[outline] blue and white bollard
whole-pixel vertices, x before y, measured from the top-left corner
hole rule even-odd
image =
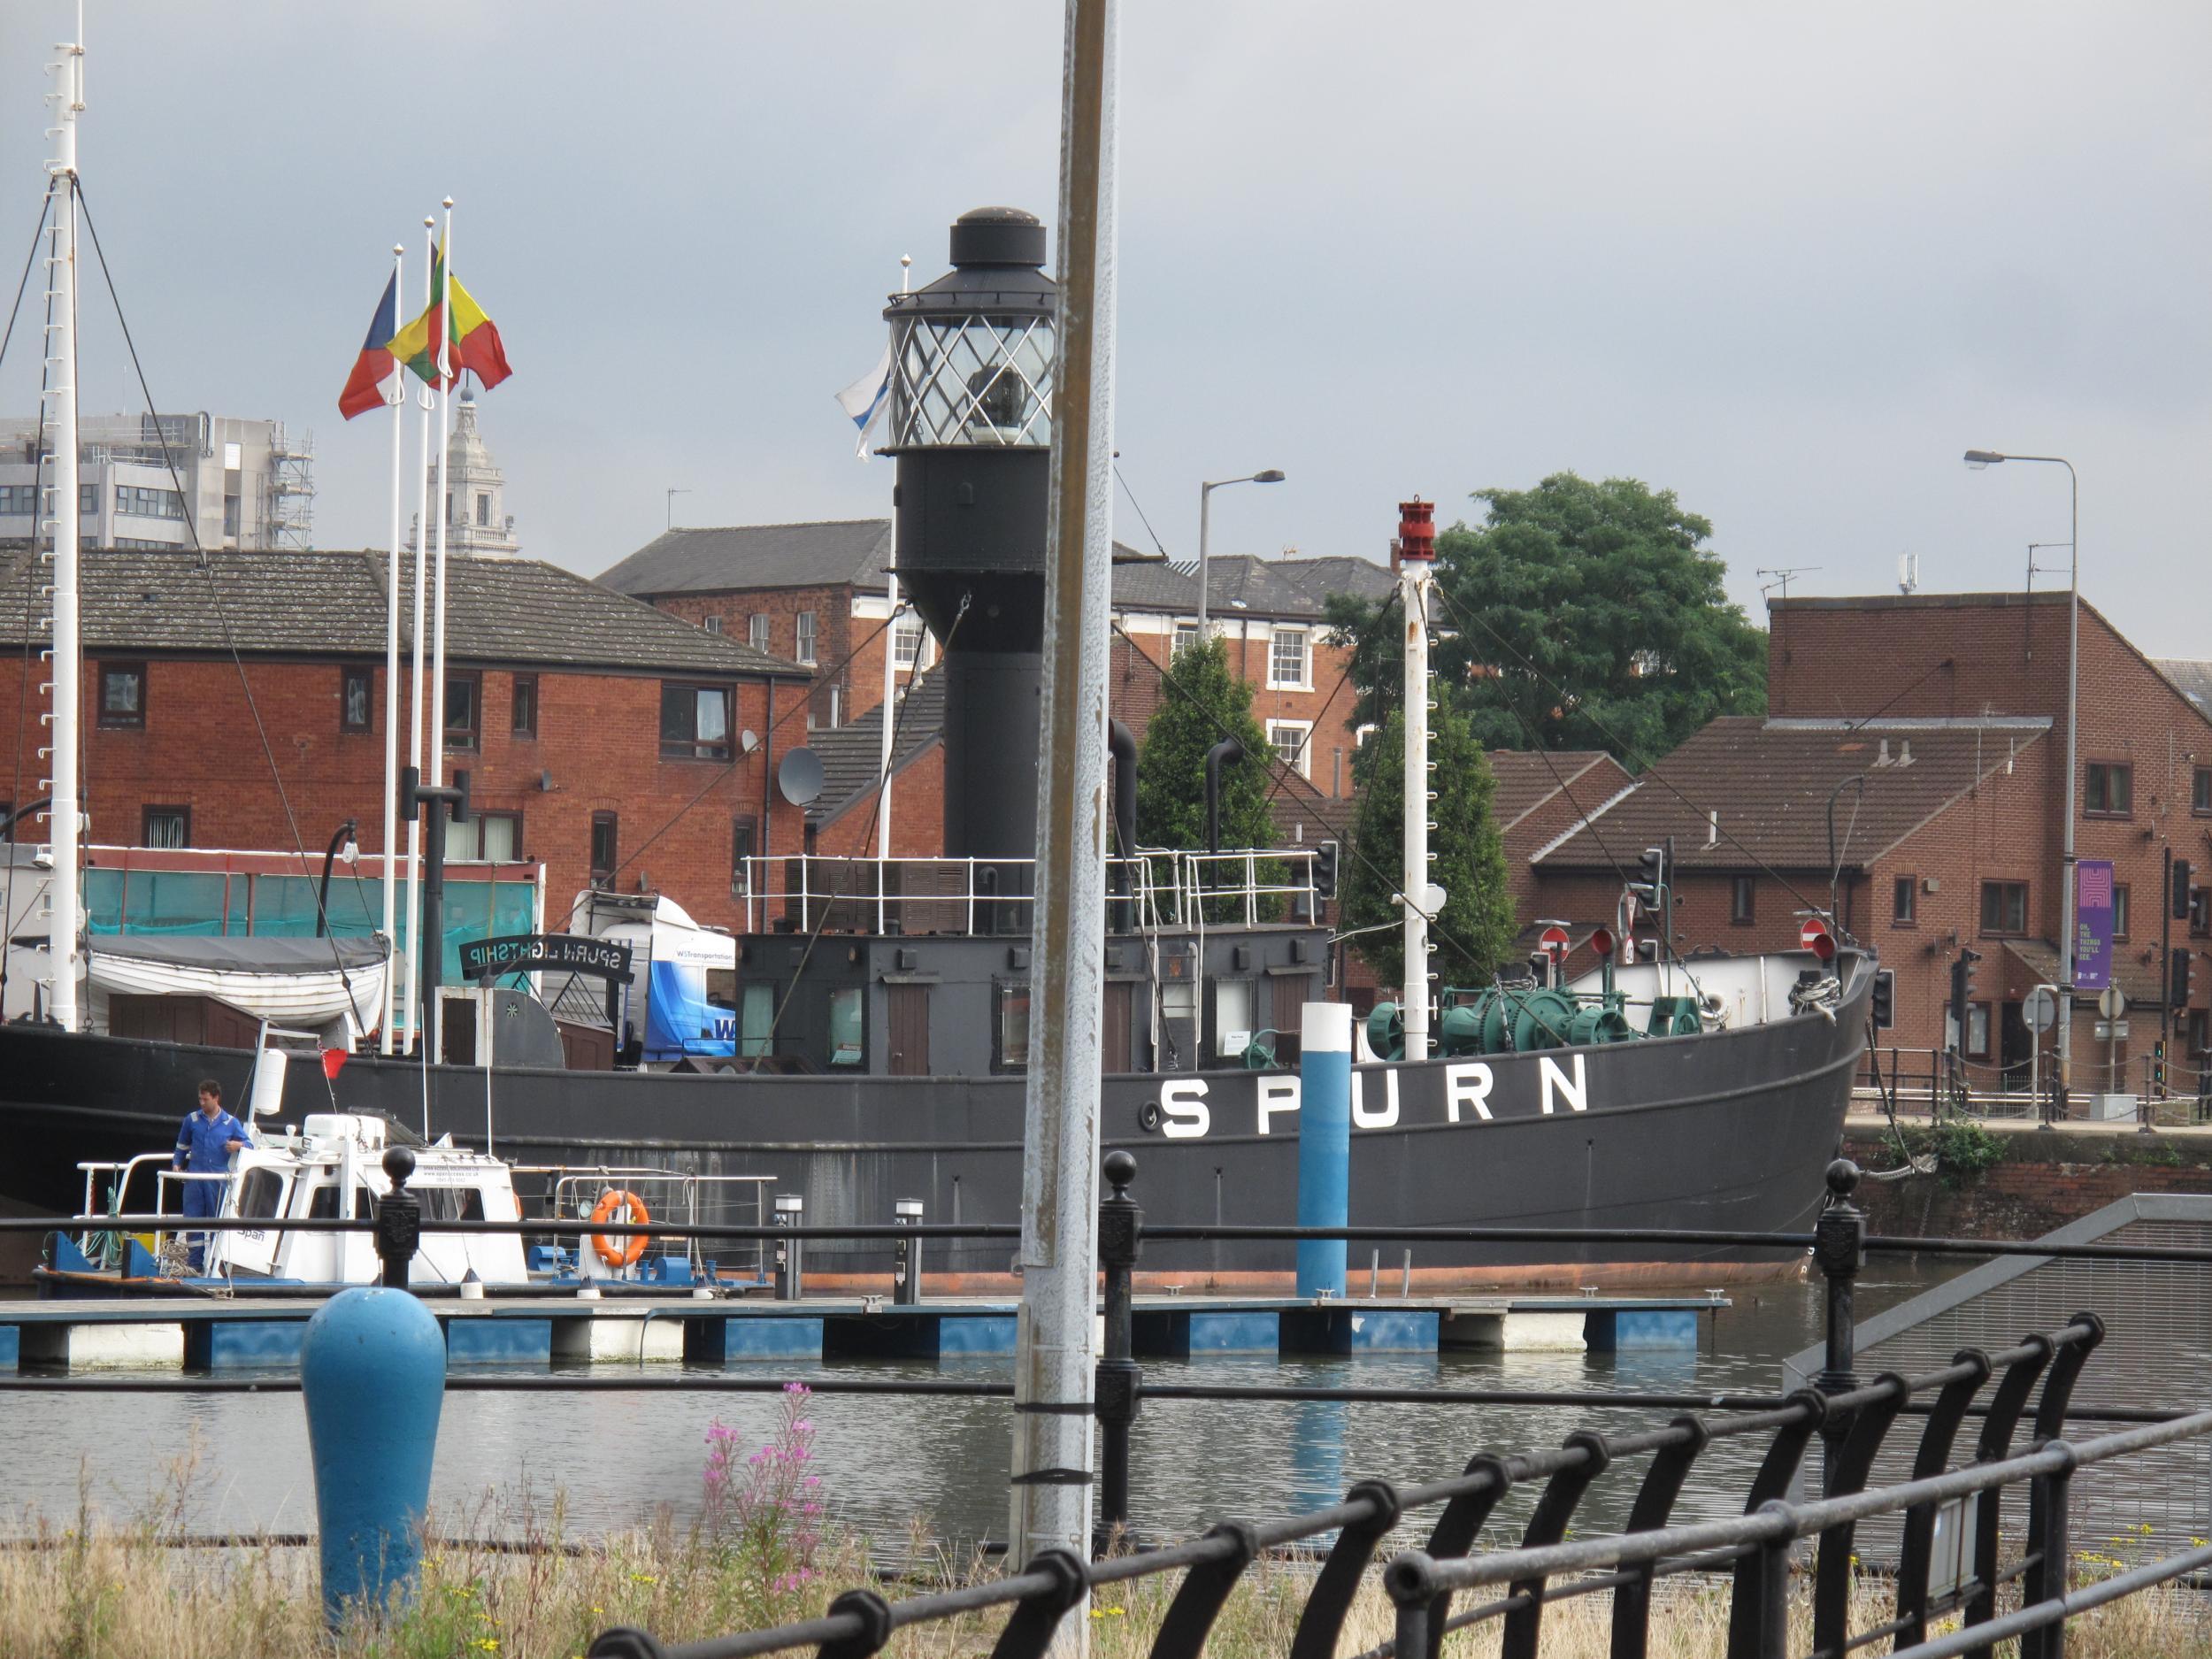
[[[1310,1002],[1302,1005],[1299,1131],[1297,1222],[1301,1227],[1342,1227],[1348,1225],[1352,1017],[1348,1004]],[[1347,1241],[1307,1240],[1297,1243],[1297,1294],[1302,1298],[1343,1294],[1346,1286]]]
[[[302,1339],[301,1375],[309,1426],[318,1505],[323,1590],[326,1620],[335,1631],[349,1601],[383,1607],[396,1588],[411,1592],[417,1579],[446,1367],[445,1344],[437,1319],[411,1292],[380,1287],[354,1287],[338,1294],[311,1317]]]

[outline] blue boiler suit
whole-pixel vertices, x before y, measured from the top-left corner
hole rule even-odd
[[[179,1134],[172,1167],[191,1173],[219,1174],[228,1171],[230,1157],[229,1141],[235,1140],[250,1144],[252,1138],[243,1125],[225,1109],[211,1119],[196,1109],[187,1116]],[[191,1181],[184,1184],[183,1213],[188,1217],[215,1217],[219,1211],[225,1189],[223,1184],[212,1181]],[[196,1271],[202,1264],[205,1234],[192,1234],[190,1263]]]

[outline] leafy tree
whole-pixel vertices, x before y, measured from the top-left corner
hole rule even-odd
[[[1709,521],[1681,509],[1673,493],[1621,478],[1597,483],[1562,472],[1525,492],[1492,488],[1475,494],[1488,508],[1483,526],[1455,525],[1439,534],[1432,663],[1437,681],[1468,714],[1485,749],[1604,749],[1632,771],[1641,771],[1718,715],[1765,712],[1766,637],[1724,593],[1724,563],[1703,545],[1713,534]],[[1398,701],[1402,646],[1394,629],[1376,629],[1355,658],[1355,682],[1362,692],[1360,719],[1373,720]],[[1348,641],[1363,630],[1375,607],[1340,595],[1328,611],[1335,639]]]
[[[1431,932],[1437,953],[1431,965],[1445,984],[1487,984],[1511,948],[1517,926],[1502,840],[1492,813],[1494,779],[1467,715],[1440,702],[1432,717],[1430,751],[1438,800],[1432,804],[1432,879],[1446,888],[1446,902]],[[1385,983],[1404,986],[1403,939],[1397,924],[1403,913],[1394,902],[1402,865],[1404,730],[1402,712],[1394,710],[1354,759],[1360,795],[1351,855],[1339,880],[1342,928],[1383,927],[1354,940],[1354,947]]]
[[[1141,742],[1138,767],[1138,839],[1145,846],[1194,849],[1205,846],[1204,761],[1207,751],[1226,735],[1234,735],[1244,746],[1245,759],[1221,771],[1221,837],[1224,849],[1271,846],[1275,835],[1268,806],[1273,752],[1252,712],[1253,687],[1231,672],[1224,641],[1187,643],[1172,658],[1171,676]]]

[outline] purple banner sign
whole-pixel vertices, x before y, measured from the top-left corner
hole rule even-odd
[[[2111,987],[2114,929],[2114,865],[2111,860],[2082,859],[2077,862],[2076,937],[2074,949],[2074,983],[2077,990],[2101,991]]]

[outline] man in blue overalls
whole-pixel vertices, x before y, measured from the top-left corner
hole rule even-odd
[[[247,1128],[222,1107],[220,1085],[211,1078],[199,1084],[197,1109],[185,1118],[175,1147],[173,1169],[195,1174],[223,1174],[228,1171],[232,1153],[252,1144]],[[227,1183],[211,1180],[193,1180],[183,1183],[183,1211],[188,1217],[213,1217],[219,1213]],[[195,1272],[202,1268],[206,1233],[191,1233],[189,1263]]]

